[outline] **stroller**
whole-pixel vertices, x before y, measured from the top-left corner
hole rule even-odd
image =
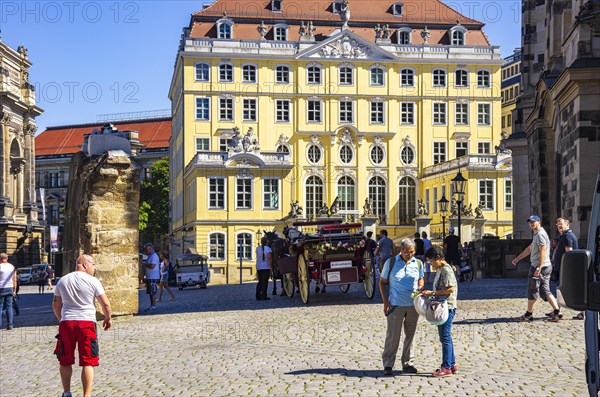
[[[461,258],[460,261],[459,272],[459,276],[458,278],[460,282],[467,281],[472,281],[474,277],[473,267],[472,267],[470,259],[466,258]]]

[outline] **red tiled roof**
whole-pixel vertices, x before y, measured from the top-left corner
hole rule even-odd
[[[351,15],[349,23],[350,28],[353,23],[370,22],[397,24],[407,24],[411,23],[422,24],[465,24],[483,26],[483,23],[467,17],[461,14],[439,0],[348,0]],[[210,6],[193,14],[193,16],[207,16],[222,17],[225,11],[230,18],[262,18],[266,22],[271,19],[282,20],[326,21],[341,24],[339,15],[333,13],[331,7],[333,0],[282,0],[282,12],[272,12],[270,8],[271,0],[242,1],[238,0],[217,0]],[[394,16],[391,12],[392,5],[396,3],[403,3],[403,16]]]
[[[35,156],[49,155],[72,154],[80,151],[84,140],[84,135],[90,133],[95,129],[100,129],[105,123],[100,123],[96,124],[92,124],[65,126],[49,127],[43,132],[35,137]],[[171,118],[154,119],[116,122],[110,123],[120,130],[125,131],[129,131],[134,130],[139,132],[139,141],[147,148],[160,148],[169,147],[169,142],[171,135]]]

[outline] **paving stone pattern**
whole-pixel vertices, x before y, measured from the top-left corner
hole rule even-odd
[[[270,301],[254,301],[255,284],[212,286],[205,290],[194,288],[176,291],[176,301],[162,302],[154,313],[116,319],[112,330],[100,332],[101,366],[96,368],[94,396],[116,397],[161,396],[454,396],[587,396],[584,371],[584,338],[582,321],[571,320],[574,311],[564,310],[566,319],[556,324],[542,320],[550,305],[539,301],[533,323],[516,323],[510,320],[523,313],[526,306],[525,279],[485,279],[459,284],[459,306],[453,331],[459,374],[436,379],[430,374],[441,362],[441,349],[436,328],[420,320],[414,348],[417,375],[402,375],[397,367],[393,377],[382,377],[381,358],[386,324],[378,291],[374,300],[367,300],[360,285],[353,285],[347,295],[330,286],[326,293],[312,294],[309,306],[302,304],[298,294],[292,298],[272,296]],[[51,309],[51,290],[40,296],[35,286],[24,286],[21,292],[21,315],[15,318],[15,331],[0,331],[0,396],[61,396],[57,361],[53,353],[57,324]],[[81,396],[79,368],[74,366],[73,393]],[[140,290],[140,308],[145,309],[149,298]]]

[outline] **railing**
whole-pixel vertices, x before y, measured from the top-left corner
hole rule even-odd
[[[494,154],[479,154],[477,155],[469,155],[460,157],[456,159],[433,165],[425,168],[423,172],[425,177],[427,176],[461,168],[470,167],[483,167],[487,168],[494,167],[499,163],[498,155]]]

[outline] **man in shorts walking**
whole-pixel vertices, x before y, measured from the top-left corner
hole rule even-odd
[[[63,388],[62,397],[72,397],[70,390],[72,373],[72,366],[75,362],[75,348],[77,344],[79,359],[79,365],[83,368],[81,377],[84,397],[91,397],[94,372],[94,367],[99,365],[99,348],[96,327],[96,309],[94,303],[94,297],[98,300],[104,316],[103,327],[107,331],[111,326],[111,309],[109,301],[100,282],[94,275],[96,268],[95,260],[89,255],[84,254],[77,259],[75,271],[63,276],[56,285],[52,307],[55,315],[59,322],[59,333],[56,338],[58,339],[55,350],[60,365],[59,369]]]
[[[526,313],[515,320],[519,322],[529,322],[533,320],[533,309],[536,302],[540,297],[551,305],[553,312],[549,313],[550,321],[556,321],[563,317],[557,302],[550,290],[550,279],[552,268],[550,257],[550,240],[546,232],[541,225],[541,219],[536,215],[531,215],[527,221],[529,226],[534,233],[532,243],[519,254],[511,263],[515,266],[521,260],[530,255],[531,266],[529,270],[527,294],[528,301]]]

